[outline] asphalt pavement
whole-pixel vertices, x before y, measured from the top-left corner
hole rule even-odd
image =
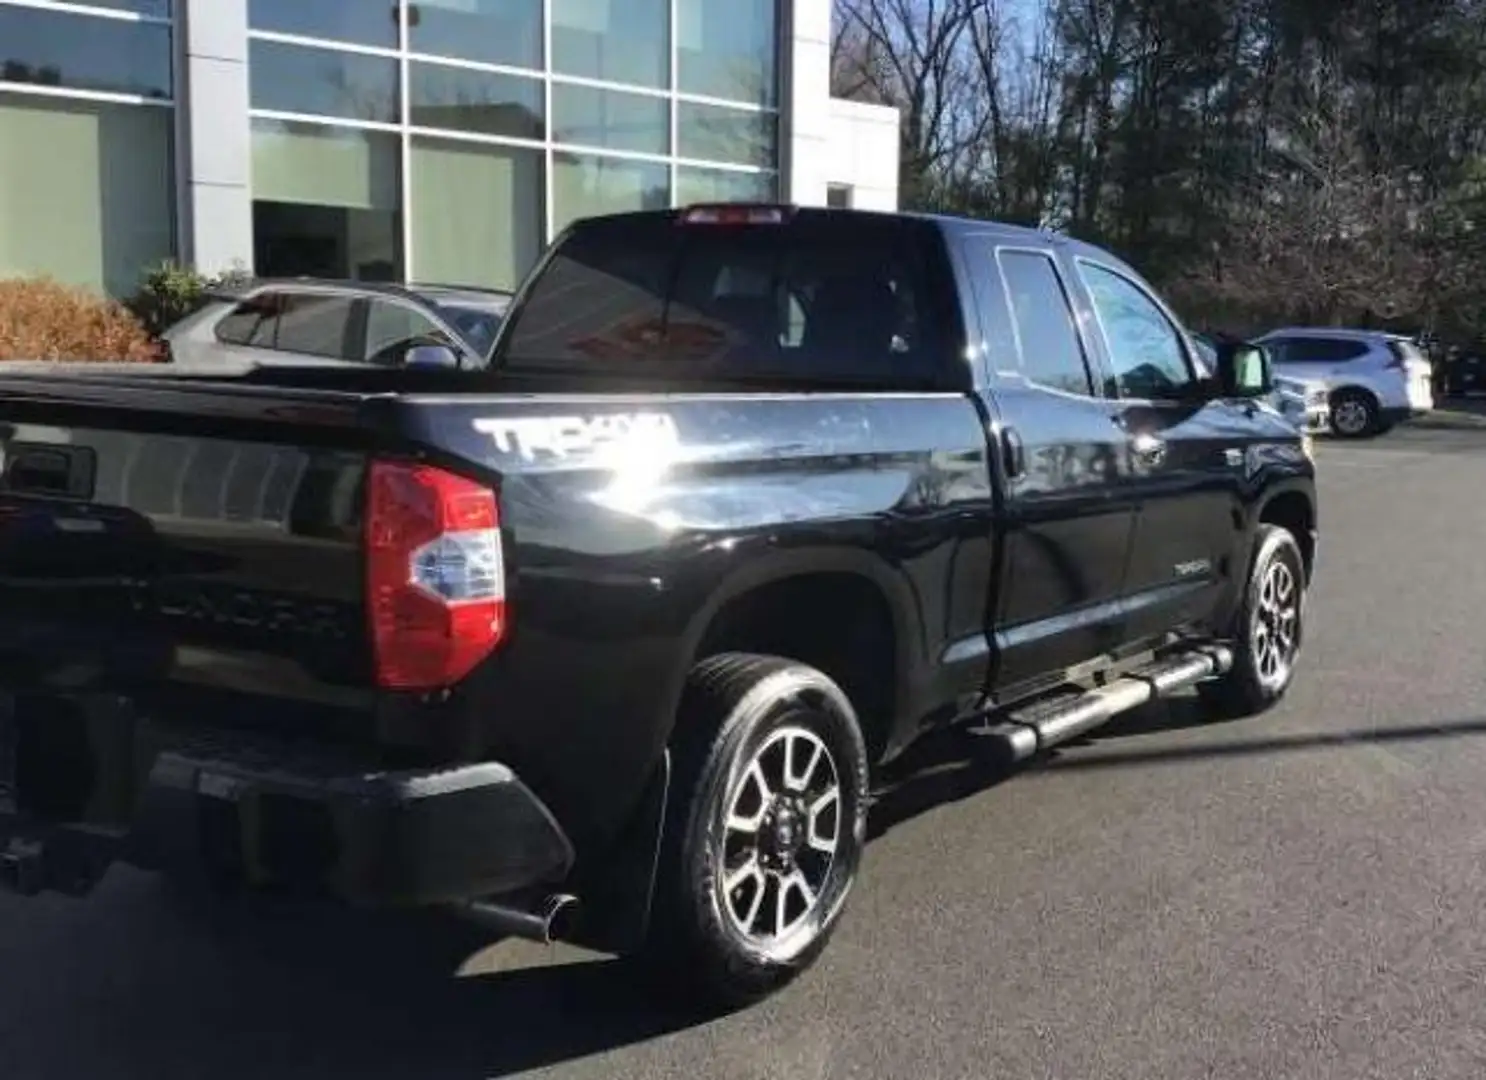
[[[864,877],[825,960],[795,987],[751,1012],[705,1021],[650,1006],[624,964],[570,950],[485,942],[471,928],[449,921],[191,907],[144,873],[116,869],[90,901],[0,899],[0,1077],[219,1080],[462,1080],[529,1073],[565,1078],[933,1078],[1429,1080],[1486,1076],[1486,1024],[1477,995],[1486,975],[1486,661],[1486,579],[1478,552],[1486,538],[1486,426],[1407,427],[1371,444],[1320,446],[1323,545],[1302,671],[1287,702],[1264,719],[1208,724],[1188,700],[1151,708],[1036,766],[999,779],[966,764],[954,739],[925,748],[879,805]]]

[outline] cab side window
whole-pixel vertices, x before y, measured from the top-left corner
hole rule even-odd
[[[1049,255],[1031,251],[1001,250],[996,255],[1002,274],[1019,348],[1021,372],[1028,382],[1051,389],[1086,396],[1094,396],[1094,386],[1067,295],[1055,263]]]
[[[1146,292],[1125,276],[1097,264],[1080,261],[1081,274],[1088,288],[1107,343],[1113,375],[1110,390],[1121,398],[1144,400],[1181,400],[1189,397],[1197,384],[1178,330]]]

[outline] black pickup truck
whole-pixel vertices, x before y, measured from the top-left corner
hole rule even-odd
[[[1042,232],[964,219],[757,206],[709,206],[590,219],[567,230],[518,292],[487,365],[467,371],[428,355],[398,371],[20,369],[0,375],[0,874],[11,891],[86,893],[115,860],[220,887],[303,889],[362,905],[450,905],[508,933],[640,955],[735,1004],[771,991],[820,954],[859,874],[874,772],[927,730],[957,724],[998,759],[1014,762],[1087,732],[1125,710],[1190,686],[1228,715],[1260,712],[1284,694],[1295,667],[1316,548],[1316,498],[1309,442],[1262,400],[1272,387],[1263,351],[1229,342],[1200,374],[1181,323],[1133,270],[1102,250]]]

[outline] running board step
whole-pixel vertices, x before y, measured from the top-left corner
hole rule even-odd
[[[971,735],[987,740],[996,755],[1017,763],[1051,747],[1078,737],[1138,706],[1231,670],[1234,655],[1228,646],[1214,645],[1164,658],[1113,680],[1106,685],[1049,702],[1045,700],[1011,712],[989,724],[968,729]]]

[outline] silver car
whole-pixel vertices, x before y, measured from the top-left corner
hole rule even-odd
[[[440,344],[452,352],[460,368],[483,368],[512,297],[509,292],[452,286],[403,286],[358,282],[335,282],[310,279],[258,280],[244,287],[215,294],[208,306],[172,326],[163,335],[173,361],[194,366],[217,363],[398,366],[420,355],[438,355],[442,350],[411,352],[418,345]]]

